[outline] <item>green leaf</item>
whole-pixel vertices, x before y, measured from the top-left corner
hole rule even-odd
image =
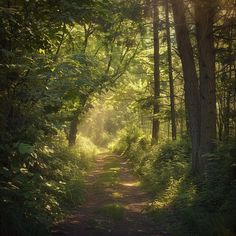
[[[34,149],[34,147],[32,145],[24,143],[19,143],[17,147],[20,154],[29,154],[33,153]]]

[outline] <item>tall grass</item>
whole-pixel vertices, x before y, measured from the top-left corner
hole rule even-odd
[[[83,201],[84,193],[83,183],[85,174],[93,162],[92,160],[96,151],[96,147],[83,137],[79,137],[78,144],[72,148],[67,147],[65,138],[61,133],[52,140],[48,140],[42,144],[42,142],[32,147],[30,152],[19,152],[17,149],[12,155],[11,166],[8,167],[0,166],[1,181],[0,186],[1,193],[0,198],[0,235],[7,236],[12,236],[16,235],[23,236],[49,235],[50,227],[54,221],[62,218],[66,212],[66,209],[76,206]],[[26,144],[24,147],[26,150]]]
[[[183,140],[172,141],[156,146],[151,146],[150,141],[140,130],[127,128],[121,131],[117,139],[112,145],[114,151],[121,153],[133,164],[133,168],[142,180],[144,187],[153,195],[153,200],[149,208],[150,212],[157,223],[161,223],[170,234],[175,236],[184,235],[215,236],[214,235],[231,236],[236,235],[236,226],[235,222],[236,216],[236,212],[235,201],[236,197],[235,166],[236,166],[234,154],[235,147],[233,143],[229,144],[223,143],[218,145],[218,149],[213,153],[205,155],[207,162],[207,169],[204,180],[192,176],[190,168],[190,156],[191,150],[187,139]]]

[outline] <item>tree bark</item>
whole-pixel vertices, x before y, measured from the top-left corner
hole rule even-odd
[[[192,148],[192,171],[199,174],[200,170],[199,156],[198,151],[200,139],[200,113],[199,92],[198,87],[199,89],[197,74],[195,66],[193,51],[186,22],[185,14],[185,10],[183,0],[171,0],[172,2],[173,14],[174,18],[176,35],[177,45],[182,65],[183,71],[184,82],[185,100],[187,113],[189,124],[191,140]]]
[[[76,142],[76,138],[78,130],[77,128],[78,122],[78,116],[76,115],[71,122],[70,125],[69,133],[68,138],[68,143],[69,147],[70,147],[74,146]]]
[[[160,73],[159,66],[160,62],[159,57],[159,15],[158,4],[158,0],[153,0],[153,30],[154,50],[154,96],[153,113],[152,132],[152,143],[154,144],[158,143],[159,135],[159,129],[160,123],[158,117],[157,117],[160,110],[159,102],[160,92]]]
[[[200,161],[201,169],[205,169],[205,160],[203,154],[210,152],[215,148],[216,132],[216,92],[215,69],[215,61],[214,42],[213,35],[214,1],[204,0],[198,0],[195,4],[195,16],[196,26],[197,40],[199,59],[200,83],[200,103],[201,125],[200,136],[199,157]]]
[[[165,11],[166,29],[167,44],[168,62],[168,73],[169,79],[170,97],[171,116],[171,124],[172,136],[172,140],[176,140],[176,121],[175,102],[174,84],[173,75],[172,57],[171,46],[170,30],[169,11],[169,4],[168,0],[166,0],[165,3]]]
[[[80,106],[74,114],[72,119],[70,123],[69,132],[67,136],[68,140],[68,143],[69,147],[74,146],[76,142],[77,133],[78,131],[77,127],[79,122],[79,117],[83,112],[86,102],[88,98],[86,95],[81,95],[80,98]],[[85,55],[88,44],[89,37],[91,36],[94,31],[93,27],[90,25],[86,26],[86,24],[84,24],[84,39],[83,46],[81,50],[82,54]]]
[[[227,88],[226,97],[226,104],[224,118],[224,139],[227,141],[230,135],[230,117],[231,105],[230,107],[231,101],[231,90],[228,84]],[[232,72],[233,68],[232,61],[232,41],[233,37],[232,30],[232,26],[230,26],[228,34],[228,40],[229,40],[228,44],[228,48],[229,66],[228,77],[229,85],[232,79]]]
[[[222,111],[224,108],[223,102],[223,98],[221,94],[220,93],[218,100],[218,123],[217,121],[218,129],[218,138],[221,142],[222,141],[223,133],[223,127],[224,121],[223,123],[224,116]]]
[[[70,123],[69,132],[67,136],[68,140],[68,143],[69,147],[74,146],[76,143],[76,139],[78,130],[77,128],[79,121],[80,116],[83,114],[86,109],[86,104],[88,97],[85,95],[80,97],[80,106],[75,113],[74,113]]]

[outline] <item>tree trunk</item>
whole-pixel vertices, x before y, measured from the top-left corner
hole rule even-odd
[[[223,137],[225,141],[226,140],[229,138],[230,130],[230,99],[231,95],[230,91],[227,91],[226,94],[226,103],[224,115],[224,124],[223,122],[224,128],[224,133]]]
[[[144,3],[144,17],[152,17],[152,9],[151,11],[152,7],[152,0],[145,0]]]
[[[209,1],[204,0],[200,1],[196,1],[195,8],[195,12],[196,28],[199,59],[200,83],[200,107],[201,121],[200,140],[199,155],[201,168],[205,168],[205,161],[202,155],[209,152],[213,151],[215,146],[216,134],[216,92],[215,69],[215,55],[214,50],[213,27],[213,19],[214,15],[213,0]]]
[[[160,73],[159,66],[160,62],[159,57],[159,17],[158,2],[157,0],[153,0],[153,29],[154,49],[154,95],[153,114],[152,133],[152,142],[153,144],[158,143],[159,135],[159,125],[160,125],[158,117],[157,118],[160,109],[159,105],[160,89]]]
[[[77,128],[78,122],[78,115],[75,115],[75,116],[71,122],[70,125],[69,133],[68,138],[68,143],[69,147],[74,146],[76,142],[76,138],[78,130]]]
[[[184,124],[185,120],[184,117],[185,113],[183,108],[184,106],[182,99],[181,98],[180,105],[180,112],[181,110],[179,122],[180,128],[180,132],[179,130],[180,134],[180,137],[183,138],[184,134]]]
[[[224,117],[225,115],[224,124],[224,139],[227,141],[230,135],[230,114],[231,108],[230,110],[231,98],[231,93],[229,85],[227,87],[226,98],[226,103],[225,112]],[[230,26],[228,34],[228,38],[229,42],[228,47],[229,67],[229,72],[228,70],[229,75],[228,79],[229,83],[230,85],[230,83],[232,79],[232,72],[233,68],[232,61],[232,42],[233,36],[232,31],[232,27]]]
[[[70,123],[69,132],[67,136],[68,138],[68,144],[70,147],[75,145],[76,141],[77,134],[78,130],[77,128],[79,121],[79,117],[83,114],[86,109],[86,104],[88,97],[85,95],[80,97],[80,106],[74,114]]]
[[[222,141],[223,133],[223,111],[222,113],[223,107],[223,97],[220,95],[218,99],[218,124],[217,122],[218,126],[218,138],[221,142]]]
[[[168,72],[169,80],[170,94],[170,98],[171,116],[171,122],[172,136],[172,140],[176,140],[176,121],[175,102],[175,96],[174,89],[173,72],[172,59],[171,44],[170,31],[169,12],[169,5],[168,0],[166,0],[165,3],[165,11],[166,29],[167,44],[168,60]]]
[[[233,94],[233,114],[236,114],[236,89],[235,87]],[[233,119],[234,129],[234,137],[236,140],[236,119]],[[236,65],[235,61],[233,65],[235,74],[234,76],[235,81],[236,79]]]
[[[189,124],[191,141],[192,145],[192,169],[195,174],[201,171],[200,168],[199,157],[198,153],[200,132],[200,108],[198,86],[199,88],[195,65],[193,52],[188,30],[187,28],[185,16],[184,12],[185,12],[183,0],[171,0],[172,2],[173,11],[175,26],[177,45],[182,65],[183,69],[184,84],[185,98],[185,103]]]
[[[87,99],[86,95],[84,95],[80,97],[80,101],[81,105],[80,106],[75,113],[71,121],[69,129],[69,133],[67,136],[68,140],[68,144],[70,147],[75,145],[76,141],[77,134],[78,130],[77,128],[79,121],[79,116],[82,113],[87,100]],[[82,54],[85,55],[88,44],[89,37],[91,36],[94,31],[92,27],[91,29],[91,25],[86,26],[86,24],[84,24],[84,39],[83,46],[81,50]]]

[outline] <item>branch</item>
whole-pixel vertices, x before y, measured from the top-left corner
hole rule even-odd
[[[62,44],[64,40],[66,28],[66,25],[64,21],[63,26],[63,33],[60,41],[56,52],[55,55],[56,56],[57,56],[61,48]]]

